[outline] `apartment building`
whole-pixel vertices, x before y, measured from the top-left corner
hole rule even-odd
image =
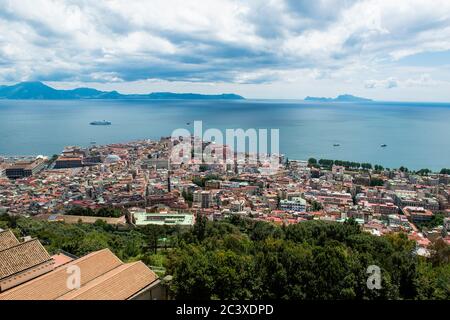
[[[291,201],[286,199],[280,200],[280,209],[284,211],[306,212],[306,200],[302,198],[298,197],[293,197]]]
[[[212,204],[212,193],[209,191],[204,191],[198,190],[193,193],[193,202],[201,206],[201,208],[210,208]]]
[[[433,216],[433,212],[430,210],[426,209],[422,207],[412,207],[408,206],[403,208],[403,212],[406,217],[411,221],[415,223],[425,222],[431,220]]]
[[[40,158],[30,161],[19,161],[5,168],[5,173],[8,178],[13,179],[23,178],[31,176],[39,172],[46,167],[46,163],[45,159]]]

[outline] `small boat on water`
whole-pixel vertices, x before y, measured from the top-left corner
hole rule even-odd
[[[339,147],[341,145],[339,144],[333,144],[334,147]]]
[[[188,125],[190,125],[190,122],[185,123]]]
[[[109,121],[103,120],[101,121],[94,121],[89,124],[91,125],[109,125],[113,124]]]
[[[382,144],[381,147],[383,148],[388,146],[386,144]]]

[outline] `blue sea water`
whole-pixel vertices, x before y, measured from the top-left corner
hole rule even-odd
[[[450,168],[450,104],[374,102],[368,103],[315,103],[300,101],[272,100],[218,101],[166,100],[80,100],[62,101],[0,100],[0,155],[51,155],[60,153],[65,145],[89,146],[92,141],[103,144],[149,138],[154,139],[170,135],[174,129],[181,128],[192,130],[193,120],[202,120],[204,128],[233,129],[280,129],[280,151],[291,159],[306,159],[310,157],[367,162],[392,168],[404,165],[411,169],[429,168],[435,170],[445,167]],[[112,126],[90,126],[90,122],[95,120],[107,120],[112,122]],[[380,144],[387,144],[387,148],[381,148]],[[339,147],[332,146],[340,143]]]

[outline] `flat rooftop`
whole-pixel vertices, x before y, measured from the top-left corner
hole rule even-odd
[[[136,225],[140,226],[152,224],[157,225],[181,225],[190,226],[195,223],[195,218],[193,214],[166,213],[149,213],[142,211],[137,212],[133,212],[134,217],[136,221]]]
[[[46,160],[43,159],[34,159],[36,160],[22,161],[24,160],[14,162],[9,166],[5,167],[6,170],[17,169],[32,169],[41,164]]]

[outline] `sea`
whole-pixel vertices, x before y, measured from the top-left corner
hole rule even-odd
[[[0,100],[0,155],[6,156],[59,154],[65,146],[89,146],[94,142],[99,145],[145,139],[158,139],[163,136],[170,136],[175,129],[183,128],[193,132],[193,121],[202,121],[203,129],[216,128],[225,133],[225,129],[279,129],[280,152],[290,159],[305,160],[309,158],[343,160],[377,164],[390,168],[405,166],[413,170],[425,168],[436,170],[450,167],[450,104],[440,103],[358,102],[327,103],[289,100],[223,100],[219,101],[201,100],[29,100]],[[113,122],[111,126],[93,126],[89,123],[96,120],[105,120]]]

